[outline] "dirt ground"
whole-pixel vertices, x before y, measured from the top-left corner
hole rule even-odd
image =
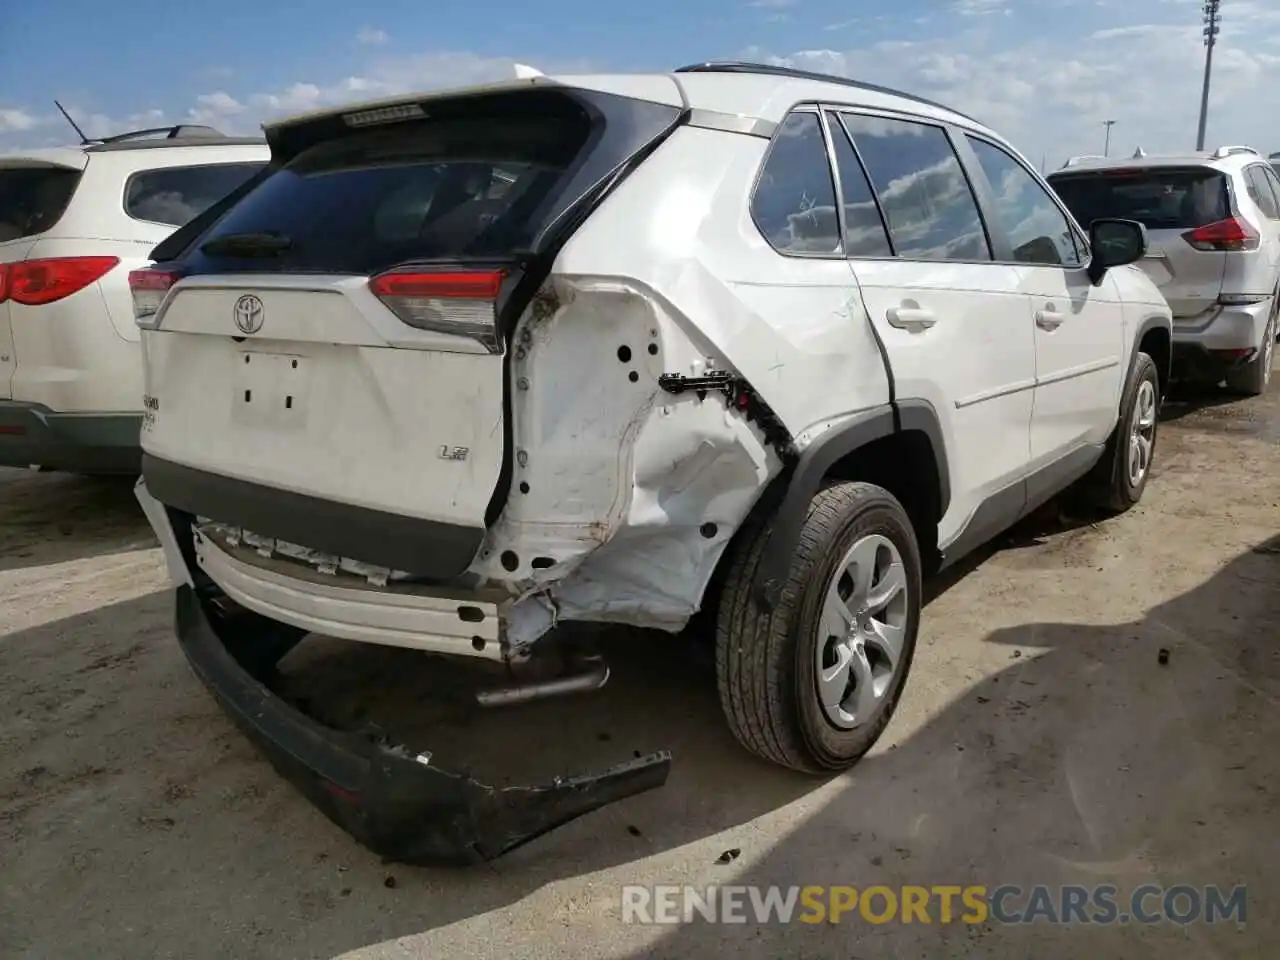
[[[705,662],[665,637],[629,632],[609,638],[616,676],[601,695],[477,714],[438,696],[442,676],[428,657],[318,642],[290,667],[291,681],[325,709],[405,727],[430,748],[473,758],[478,773],[540,775],[588,770],[657,746],[673,749],[676,765],[667,787],[585,818],[491,865],[459,872],[384,866],[329,824],[255,755],[190,674],[171,634],[170,599],[160,556],[126,484],[0,470],[0,955],[7,957],[692,957],[732,950],[739,957],[1258,957],[1275,954],[1280,896],[1280,709],[1280,391],[1263,401],[1231,402],[1212,396],[1167,406],[1156,470],[1140,508],[1109,522],[1040,521],[1026,525],[934,590],[906,697],[883,742],[851,774],[823,783],[791,775],[747,756],[724,729]],[[1247,924],[1082,927],[891,924],[649,927],[620,922],[621,884],[878,884],[1157,884],[1248,885]],[[355,671],[366,699],[329,698]]]

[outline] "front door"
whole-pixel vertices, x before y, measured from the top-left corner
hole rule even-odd
[[[971,135],[967,138],[989,187],[994,216],[1017,266],[1019,291],[1026,296],[1029,329],[1033,330],[1036,374],[1030,441],[1032,470],[1076,469],[1088,459],[1089,448],[1106,442],[1119,407],[1124,351],[1123,311],[1112,276],[1095,288],[1086,275],[1087,252],[1085,243],[1049,190],[1013,155],[990,141]]]

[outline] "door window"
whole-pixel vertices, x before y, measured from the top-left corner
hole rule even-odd
[[[886,220],[895,253],[906,259],[954,261],[990,261],[992,256],[978,207],[961,165],[943,128],[918,122],[842,112],[841,119],[864,164]]]
[[[170,167],[140,172],[131,177],[126,187],[124,204],[127,215],[136,219],[180,227],[237,188],[261,169],[262,163],[235,163],[180,167]]]
[[[41,165],[6,167],[0,171],[0,242],[31,236],[51,229],[63,215],[81,179],[81,170]]]
[[[1245,174],[1249,195],[1265,216],[1271,219],[1280,219],[1280,205],[1267,178],[1265,168],[1256,165],[1246,168]]]
[[[1053,266],[1078,266],[1082,261],[1082,252],[1077,250],[1070,221],[1039,182],[1009,153],[985,140],[967,136],[992,190],[995,212],[1012,246],[1014,259],[1018,262]]]
[[[893,256],[893,249],[876,199],[865,170],[839,120],[834,114],[828,114],[827,119],[833,142],[844,217],[844,248],[847,257],[877,258]]]

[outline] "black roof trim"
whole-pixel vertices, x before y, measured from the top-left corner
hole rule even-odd
[[[980,121],[952,107],[904,91],[850,78],[781,66],[742,61],[710,61],[676,68],[673,73],[731,73],[763,75],[830,83],[902,98],[949,112],[966,119],[975,124],[981,125]]]
[[[150,128],[123,133],[95,141],[85,147],[85,152],[91,153],[163,147],[215,145],[262,145],[267,142],[261,137],[231,137],[210,126],[195,124],[180,124],[169,127]]]

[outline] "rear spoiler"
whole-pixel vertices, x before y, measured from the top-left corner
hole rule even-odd
[[[305,113],[264,125],[263,129],[274,160],[284,163],[314,144],[358,130],[392,123],[428,119],[443,119],[466,116],[474,111],[474,103],[480,99],[507,103],[551,90],[570,91],[576,88],[543,76],[527,78],[363,102]]]

